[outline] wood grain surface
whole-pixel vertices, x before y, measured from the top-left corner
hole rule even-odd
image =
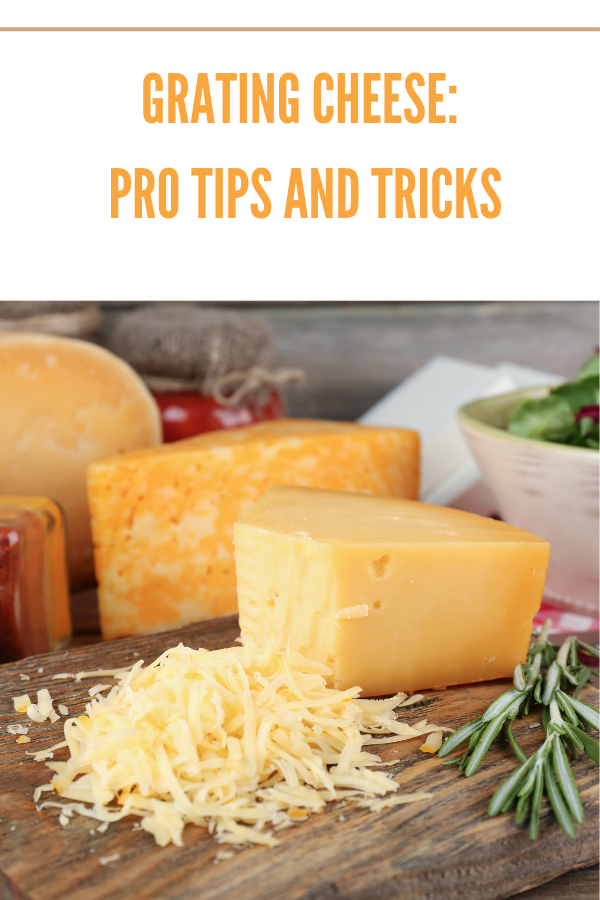
[[[600,882],[598,866],[568,872],[543,885],[519,894],[519,900],[598,900],[600,892]]]
[[[253,302],[210,304],[243,314],[256,316],[271,326],[275,339],[274,366],[297,366],[306,370],[307,382],[287,388],[289,414],[293,416],[353,420],[361,415],[385,394],[435,355],[445,355],[486,365],[508,361],[569,378],[576,373],[585,359],[592,355],[598,340],[598,302],[390,302]],[[96,340],[103,342],[119,314],[139,304],[114,302],[102,304],[102,328]]]
[[[37,725],[14,713],[11,697],[48,686],[55,701],[67,704],[71,712],[82,712],[92,682],[51,681],[52,673],[131,664],[139,658],[149,661],[176,642],[211,648],[231,645],[238,633],[235,616],[156,635],[111,642],[28,659],[0,668],[0,869],[4,870],[0,898],[28,900],[193,900],[230,900],[237,897],[246,900],[374,900],[501,900],[598,861],[597,766],[583,758],[573,765],[587,815],[575,842],[564,837],[544,804],[539,841],[532,845],[524,826],[516,827],[509,815],[490,819],[485,814],[493,788],[515,767],[515,759],[505,744],[497,743],[478,772],[469,780],[418,749],[418,740],[383,746],[382,757],[397,762],[390,772],[395,774],[403,791],[432,791],[434,799],[373,813],[349,806],[328,809],[281,833],[281,845],[273,849],[255,848],[238,851],[233,859],[214,863],[217,846],[204,829],[188,826],[184,831],[185,848],[158,848],[149,834],[133,830],[130,819],[111,825],[105,834],[90,833],[94,820],[75,817],[66,829],[58,824],[56,810],[35,811],[32,798],[34,787],[48,780],[49,770],[25,754],[61,740],[61,723]],[[503,681],[427,692],[421,704],[405,712],[401,719],[411,722],[427,716],[430,721],[456,728],[479,714],[505,687]],[[543,736],[538,713],[517,722],[514,734],[527,753],[533,751]],[[31,744],[17,744],[5,726],[18,721],[30,724]],[[560,892],[560,878],[556,894],[532,894],[532,900],[585,896]],[[587,687],[584,699],[597,705],[597,690]],[[104,865],[99,860],[117,854],[118,858]],[[30,675],[29,683],[19,680],[19,671]]]

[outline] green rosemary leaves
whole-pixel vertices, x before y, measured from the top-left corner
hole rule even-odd
[[[457,765],[468,776],[474,774],[494,740],[506,725],[506,738],[521,764],[500,786],[493,795],[489,808],[490,817],[516,808],[515,822],[519,823],[529,817],[529,834],[532,840],[538,837],[542,796],[547,796],[560,827],[571,838],[577,837],[573,822],[580,824],[584,821],[584,811],[566,751],[576,758],[581,751],[599,764],[599,743],[587,733],[590,729],[599,730],[599,712],[577,698],[584,685],[590,681],[592,670],[579,661],[578,651],[599,658],[598,649],[569,636],[557,651],[547,639],[551,623],[548,619],[530,647],[527,663],[516,666],[513,678],[514,687],[495,700],[482,716],[459,729],[441,747],[438,755],[444,758],[468,740],[467,750],[460,757],[445,761],[443,765]],[[532,703],[543,706],[543,725],[547,735],[544,742],[532,756],[527,758],[515,740],[511,730],[515,717],[528,714]]]

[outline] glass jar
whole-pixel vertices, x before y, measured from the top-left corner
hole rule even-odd
[[[61,649],[68,642],[71,632],[63,514],[58,505],[48,498],[0,495],[0,663],[11,662],[28,656]]]
[[[172,442],[195,436],[209,431],[247,426],[257,422],[281,418],[285,415],[285,407],[280,391],[271,388],[262,403],[250,399],[235,406],[222,406],[213,397],[192,391],[152,391],[160,409],[164,442]]]

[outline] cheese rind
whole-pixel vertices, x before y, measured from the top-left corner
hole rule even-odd
[[[58,502],[65,512],[70,580],[74,588],[94,581],[93,557],[86,489],[86,467],[92,460],[160,443],[161,425],[157,406],[143,382],[130,366],[106,350],[88,342],[40,334],[0,333],[0,415],[2,423],[0,446],[0,493],[46,496]]]
[[[94,463],[88,470],[88,489],[93,531],[102,631],[105,638],[158,631],[238,611],[233,551],[233,523],[273,484],[294,484],[414,498],[418,495],[419,439],[416,433],[400,429],[364,427],[356,424],[305,420],[280,420],[227,431],[213,432],[191,439]]]
[[[331,684],[342,690],[359,684],[366,697],[509,676],[518,662],[526,658],[533,618],[541,602],[550,546],[544,539],[504,523],[460,511],[408,501],[291,487],[273,487],[233,526],[242,638],[254,641],[288,633],[292,648],[333,668]],[[369,614],[357,616],[358,608],[367,604]]]

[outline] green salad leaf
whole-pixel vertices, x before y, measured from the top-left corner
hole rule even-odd
[[[576,446],[583,446],[598,450],[599,448],[599,425],[590,417],[582,417],[578,423],[579,434],[570,442]]]
[[[572,445],[599,450],[599,357],[597,353],[585,363],[577,375],[575,381],[563,384],[553,389],[547,397],[540,399],[523,399],[511,412],[507,427],[509,433],[532,439]]]
[[[568,401],[562,397],[551,394],[549,396],[538,400],[525,399],[518,404],[511,413],[507,429],[512,433],[527,438],[558,442],[565,442],[576,435],[577,427],[574,414]]]
[[[567,401],[572,411],[577,412],[583,407],[598,405],[599,399],[598,379],[594,384],[594,379],[589,378],[581,381],[563,384],[553,390],[550,395],[562,397]]]
[[[576,376],[576,381],[582,381],[591,378],[595,379],[596,386],[598,386],[600,376],[599,373],[599,355],[597,354],[586,361]]]

